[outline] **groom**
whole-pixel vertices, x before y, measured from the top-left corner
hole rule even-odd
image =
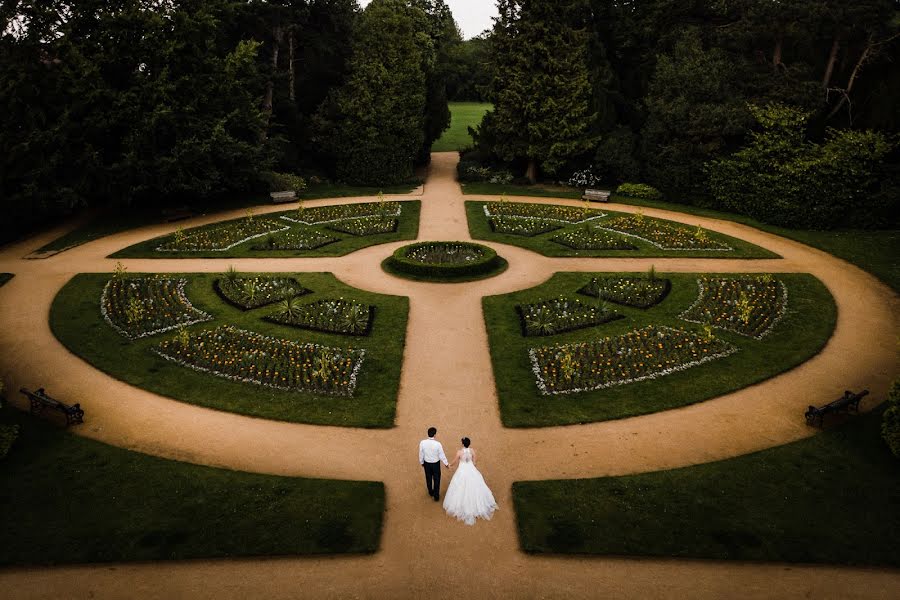
[[[436,501],[440,501],[440,487],[441,477],[440,462],[448,467],[448,461],[446,457],[441,443],[433,439],[437,432],[436,427],[430,427],[427,431],[428,438],[420,442],[419,447],[419,462],[423,466],[425,474],[426,485],[429,495]]]

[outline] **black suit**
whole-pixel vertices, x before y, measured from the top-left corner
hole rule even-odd
[[[424,462],[423,466],[425,474],[426,485],[429,495],[432,496],[435,500],[439,500],[440,496],[441,472],[441,463],[439,462],[432,463]]]

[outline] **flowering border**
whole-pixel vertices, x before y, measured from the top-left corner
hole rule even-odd
[[[397,209],[392,213],[383,213],[379,211],[366,214],[362,214],[350,217],[346,217],[335,219],[316,221],[305,221],[293,218],[286,215],[281,215],[280,218],[287,221],[298,224],[302,224],[311,226],[331,223],[335,223],[343,221],[354,220],[378,216],[391,217],[400,217],[402,213],[402,207],[398,201]],[[363,203],[362,205],[373,204],[371,203]]]
[[[232,249],[251,240],[266,236],[272,234],[282,233],[292,228],[289,226],[285,226],[284,228],[271,230],[250,236],[240,240],[226,247],[218,248],[190,249],[166,249],[159,245],[155,250],[159,252],[224,252]]]
[[[537,387],[542,395],[555,395],[577,393],[602,389],[663,377],[677,372],[686,370],[717,359],[726,357],[737,352],[739,348],[731,344],[724,342],[729,348],[722,352],[706,356],[699,360],[681,364],[661,371],[639,377],[612,381],[607,383],[598,384],[597,386],[555,391],[549,391],[541,374],[536,354],[535,348],[529,349],[528,353],[532,366],[532,370],[535,375]],[[664,326],[656,326],[657,330],[679,331],[670,327]],[[555,347],[562,349],[579,344],[568,344]]]
[[[714,326],[713,327],[757,340],[761,340],[768,335],[785,316],[788,299],[788,288],[781,280],[775,280],[781,289],[781,302],[778,304],[775,316],[767,329],[757,336],[748,335],[733,328]],[[679,318],[687,322],[701,324],[705,323],[702,321],[686,318],[685,315],[689,313],[701,303],[706,292],[702,279],[698,278],[697,282],[699,290],[698,296],[695,300],[689,307],[679,314]]]
[[[600,212],[599,214],[590,217],[586,219],[582,219],[577,221],[568,221],[561,219],[557,219],[546,217],[537,217],[518,215],[510,215],[492,214],[489,210],[487,204],[483,204],[483,209],[485,216],[489,219],[495,217],[510,217],[527,220],[538,220],[564,224],[569,225],[582,224],[589,221],[606,217],[607,213]],[[568,208],[576,208],[563,205],[556,205]],[[518,203],[521,204],[528,204],[526,203]]]
[[[222,373],[213,369],[209,369],[180,360],[163,352],[157,348],[152,348],[151,351],[166,360],[175,364],[224,379],[241,383],[248,383],[268,388],[291,392],[310,393],[316,395],[326,395],[352,397],[355,392],[358,374],[365,357],[366,349],[350,350],[330,347],[313,343],[305,343],[301,345],[331,351],[357,352],[358,359],[350,375],[346,393],[337,393],[329,394],[301,388],[284,387],[262,382],[251,378],[243,378]],[[259,337],[273,341],[284,341],[280,339],[245,330],[234,328],[234,331]],[[296,344],[299,342],[290,342]]]
[[[199,323],[214,320],[213,316],[193,306],[187,297],[184,289],[187,283],[186,278],[176,280],[176,292],[180,300],[191,310],[196,312],[201,318],[172,325],[147,332],[134,336],[114,323],[110,317],[105,307],[109,287],[113,280],[108,281],[102,290],[100,301],[100,307],[101,313],[104,319],[111,327],[124,336],[131,340],[135,340],[155,335],[176,329],[183,326],[185,327]]]
[[[639,235],[634,234],[621,231],[600,225],[595,225],[595,229],[601,229],[608,232],[635,238],[645,242],[661,250],[683,252],[719,252],[734,251],[734,248],[726,244],[724,247],[716,248],[676,248],[663,246]]]

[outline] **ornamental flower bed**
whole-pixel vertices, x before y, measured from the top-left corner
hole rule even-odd
[[[595,209],[558,205],[535,203],[503,202],[488,202],[482,206],[486,217],[516,217],[524,219],[539,219],[552,222],[571,223],[579,223],[585,221],[604,217],[605,213]]]
[[[392,233],[396,231],[398,226],[398,219],[390,217],[371,216],[355,219],[345,220],[330,224],[327,228],[340,232],[356,236],[364,236],[380,234]]]
[[[137,339],[161,333],[182,326],[186,326],[213,319],[211,315],[195,308],[187,298],[184,290],[187,279],[169,279],[157,277],[139,278],[124,278],[118,277],[111,280],[105,285],[101,295],[100,308],[104,319],[117,331],[130,339]]]
[[[604,277],[594,278],[578,292],[583,294],[623,305],[641,308],[648,308],[654,306],[663,300],[671,289],[671,282],[667,279],[647,276],[643,277]]]
[[[428,264],[464,264],[482,259],[485,255],[483,250],[474,244],[447,242],[418,243],[405,254],[408,259],[416,262]]]
[[[708,233],[700,227],[692,229],[669,222],[646,218],[638,212],[638,214],[613,218],[603,222],[602,228],[634,237],[642,240],[660,249],[667,250],[726,251],[733,250],[730,246],[710,238]]]
[[[374,316],[375,307],[349,300],[339,299],[325,299],[302,305],[295,297],[282,301],[278,306],[279,311],[265,318],[269,321],[301,328],[326,332],[360,336],[364,336],[369,334]]]
[[[401,203],[393,201],[389,202],[378,202],[322,206],[311,208],[307,208],[282,215],[281,218],[295,223],[303,223],[309,225],[331,223],[351,219],[366,217],[400,217],[402,210]]]
[[[624,238],[596,228],[584,229],[578,228],[565,231],[552,239],[552,241],[576,250],[637,250],[636,246],[630,243]]]
[[[235,381],[285,390],[340,396],[352,396],[356,386],[358,373],[363,361],[365,351],[330,347],[270,337],[229,326],[221,326],[214,329],[191,333],[183,331],[173,339],[162,342],[153,351],[162,357],[185,367]]]
[[[623,318],[623,315],[599,306],[592,306],[578,300],[561,297],[530,304],[515,306],[520,318],[523,336],[546,336],[589,327],[605,323],[616,319]]]
[[[493,232],[530,237],[556,230],[561,228],[560,224],[541,219],[533,218],[525,218],[509,216],[497,216],[489,218],[489,224]]]
[[[657,378],[727,356],[737,350],[734,346],[710,336],[702,336],[692,332],[665,327],[650,326],[617,336],[590,342],[534,348],[528,351],[539,392],[545,395],[583,392]]]
[[[263,243],[253,246],[252,250],[256,251],[279,250],[312,250],[339,241],[340,238],[334,237],[315,229],[302,229],[294,228],[281,233],[268,235]]]
[[[295,278],[271,277],[227,277],[214,281],[215,290],[222,298],[231,304],[243,310],[250,310],[288,298],[310,293]]]
[[[166,252],[183,252],[226,251],[250,240],[264,236],[271,233],[286,231],[289,227],[270,219],[250,217],[212,226],[191,229],[184,232],[178,231],[157,247],[157,251]]]
[[[784,315],[787,303],[787,287],[769,274],[757,277],[721,278],[706,277],[698,279],[699,294],[697,300],[679,317],[687,321],[708,325],[758,339],[765,337]]]

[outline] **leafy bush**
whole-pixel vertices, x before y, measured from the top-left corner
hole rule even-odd
[[[17,438],[19,431],[19,426],[15,424],[0,424],[0,459],[4,458],[8,453],[11,447]]]
[[[656,201],[662,200],[663,196],[659,190],[647,184],[623,183],[617,188],[616,193],[618,195]]]
[[[893,383],[888,399],[889,406],[883,415],[882,430],[882,436],[893,454],[900,459],[900,378]]]
[[[386,266],[396,272],[412,276],[442,280],[452,280],[477,276],[489,273],[499,268],[503,263],[494,250],[486,246],[467,242],[422,242],[398,248],[386,262]]]
[[[593,188],[600,184],[601,180],[600,176],[594,174],[591,167],[589,167],[581,171],[575,171],[567,182],[569,186],[583,188]]]
[[[305,179],[297,175],[290,173],[267,172],[263,176],[264,181],[266,182],[271,192],[282,191],[293,191],[299,194],[307,187],[307,183]]]

